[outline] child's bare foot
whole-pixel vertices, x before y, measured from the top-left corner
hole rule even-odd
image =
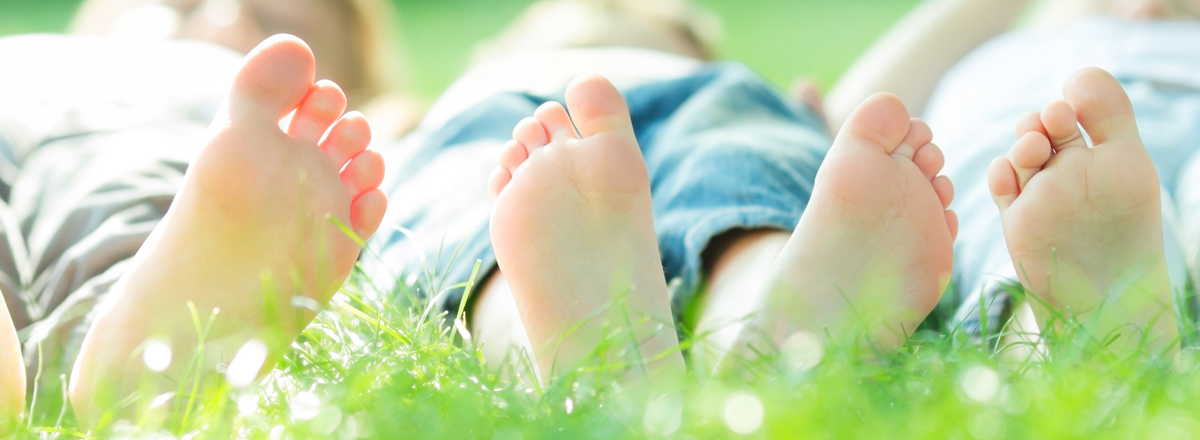
[[[592,76],[578,79],[568,87],[566,98],[571,116],[557,102],[544,105],[514,129],[514,140],[507,145],[488,185],[494,202],[490,231],[500,268],[509,283],[544,378],[556,373],[553,366],[571,368],[601,342],[603,329],[627,330],[625,310],[641,345],[637,352],[646,360],[678,346],[653,223],[648,175],[624,101],[616,89],[604,78]],[[650,365],[651,371],[683,371],[682,357],[677,353]],[[578,323],[583,326],[560,342],[560,338]],[[627,301],[623,307],[618,301],[627,292]],[[576,138],[576,127],[583,138]]]
[[[1005,236],[1014,264],[1025,288],[1051,305],[1078,313],[1095,313],[1109,297],[1115,301],[1104,306],[1095,336],[1102,339],[1119,326],[1134,324],[1143,329],[1157,318],[1152,334],[1160,343],[1174,342],[1176,331],[1164,252],[1159,181],[1153,164],[1140,139],[1132,106],[1121,85],[1104,70],[1089,68],[1076,73],[1064,86],[1065,101],[1052,102],[1040,113],[1031,113],[1018,124],[1019,139],[1007,157],[998,158],[989,169],[989,186],[1001,213]],[[1095,146],[1090,148],[1078,126],[1084,127]],[[1036,307],[1044,321],[1047,317],[1045,308]]]
[[[370,133],[366,120],[354,112],[343,116],[345,97],[335,84],[325,81],[313,84],[315,60],[307,45],[292,36],[274,36],[248,55],[233,83],[224,108],[210,128],[211,138],[189,169],[172,206],[114,288],[110,306],[101,311],[84,342],[72,376],[70,399],[85,424],[135,389],[146,392],[144,380],[152,376],[166,383],[179,380],[198,339],[188,303],[194,303],[204,322],[215,309],[220,310],[203,350],[210,363],[229,362],[237,350],[250,339],[262,339],[273,356],[286,347],[312,317],[310,311],[294,307],[292,297],[302,296],[323,303],[344,283],[359,254],[359,247],[325,217],[330,214],[366,238],[379,226],[387,202],[379,187],[384,172],[381,156],[367,149]],[[161,374],[149,375],[139,348],[149,337],[163,340],[175,354]],[[279,120],[295,111],[287,133],[280,130]],[[274,295],[264,293],[264,279],[270,282]],[[150,392],[168,391],[152,385]]]
[[[6,425],[16,421],[24,410],[26,385],[25,368],[22,358],[21,348],[17,335],[2,294],[0,294],[0,435],[6,434]]]
[[[865,101],[846,122],[817,174],[812,196],[793,235],[774,264],[764,306],[750,331],[762,331],[777,344],[799,331],[823,338],[827,330],[837,338],[862,330],[878,347],[899,346],[937,303],[950,278],[953,263],[952,246],[958,219],[947,208],[954,194],[949,178],[937,175],[943,164],[942,151],[931,143],[932,133],[925,123],[910,118],[902,103],[894,95],[878,94]],[[744,341],[753,344],[755,335],[745,335]]]

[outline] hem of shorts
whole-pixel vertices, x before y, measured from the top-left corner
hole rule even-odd
[[[730,208],[704,218],[688,228],[684,235],[685,259],[684,268],[676,278],[667,280],[670,287],[672,307],[676,323],[682,324],[685,312],[690,309],[699,293],[702,277],[702,256],[713,239],[725,233],[736,230],[775,229],[790,233],[794,230],[799,221],[802,211],[785,211],[777,208],[759,206]]]

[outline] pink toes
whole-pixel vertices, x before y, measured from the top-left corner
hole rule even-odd
[[[259,44],[246,58],[242,67],[233,80],[227,103],[230,117],[234,119],[253,118],[273,123],[277,122],[297,108],[308,93],[315,77],[315,60],[311,51],[303,41],[291,35],[276,35]]]
[[[534,118],[545,128],[545,132],[549,135],[550,140],[554,140],[564,138],[577,138],[575,128],[564,107],[560,104],[556,102],[547,102],[539,107],[535,112]]]
[[[321,142],[320,148],[340,170],[352,158],[358,155],[367,149],[372,139],[372,134],[370,126],[365,116],[357,112],[349,112],[337,122]]]
[[[512,178],[512,174],[508,169],[498,167],[494,169],[489,177],[488,184],[488,191],[490,199],[494,201],[498,197],[500,193],[508,184]]]
[[[1055,151],[1059,152],[1074,147],[1087,147],[1087,143],[1079,127],[1074,108],[1065,101],[1060,100],[1050,103],[1041,113],[1041,119],[1050,143]]]
[[[1017,174],[1010,161],[1007,157],[998,157],[991,164],[988,171],[988,185],[994,201],[1002,212],[1007,210],[1016,199],[1020,192]]]
[[[310,90],[296,111],[290,123],[287,131],[289,135],[315,144],[324,136],[326,132],[342,115],[346,108],[347,102],[346,98],[340,87],[331,81],[323,80],[311,86]]]
[[[533,117],[528,117],[518,123],[513,132],[513,140],[525,146],[530,151],[548,144],[550,140],[550,136],[545,126],[537,119]]]
[[[951,240],[954,241],[957,239],[957,235],[959,231],[959,220],[956,213],[950,209],[945,212],[945,217],[951,236]]]
[[[490,197],[493,201],[512,179],[513,175],[517,170],[530,156],[535,151],[549,144],[552,139],[567,136],[574,137],[574,128],[561,105],[556,103],[545,103],[535,113],[535,117],[529,117],[522,120],[516,125],[513,131],[513,138],[502,149],[498,159],[498,167],[493,170],[488,182],[488,192]],[[546,118],[551,124],[543,124],[542,117]]]
[[[894,156],[901,156],[913,160],[917,150],[931,142],[933,136],[932,131],[926,123],[913,117],[910,121],[910,127],[908,133],[900,145],[890,154]]]
[[[385,170],[382,157],[377,151],[367,150],[352,159],[340,174],[341,180],[352,197],[358,197],[366,192],[377,188],[382,182]]]
[[[1042,169],[1052,156],[1052,149],[1051,142],[1041,133],[1037,131],[1030,131],[1020,138],[1010,151],[1008,158],[1017,178],[1017,190],[1023,190],[1033,176]]]
[[[383,191],[378,188],[374,188],[360,195],[352,202],[350,211],[351,221],[351,226],[359,237],[364,238],[372,236],[377,230],[383,219],[387,206],[387,198]]]

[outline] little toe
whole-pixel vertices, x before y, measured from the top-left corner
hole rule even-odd
[[[932,185],[942,204],[943,208],[948,208],[952,202],[955,194],[953,184],[951,180],[948,176],[938,176],[932,180]]]
[[[371,142],[372,132],[369,123],[363,114],[356,112],[350,112],[344,116],[330,129],[328,134],[321,142],[320,147],[336,166],[340,169],[352,158],[366,150]]]
[[[959,220],[957,214],[952,210],[946,210],[945,215],[946,221],[950,231],[952,241],[956,241],[959,228]]]
[[[365,239],[373,235],[381,224],[387,208],[387,198],[382,190],[375,188],[355,198],[350,207],[351,226],[359,237]]]
[[[1033,131],[1027,133],[1016,142],[1009,153],[1009,161],[1016,174],[1019,191],[1023,190],[1031,178],[1042,169],[1052,156],[1051,142],[1039,132]]]
[[[288,35],[277,35],[267,39],[250,52],[233,80],[227,101],[227,109],[232,119],[237,120],[242,118],[253,117],[276,123],[297,108],[307,94],[315,76],[315,59],[309,47],[298,38]]]
[[[1086,147],[1087,143],[1079,127],[1074,110],[1071,105],[1065,101],[1057,100],[1047,105],[1041,113],[1041,119],[1049,141],[1055,151],[1061,151],[1074,147]]]
[[[500,193],[508,184],[512,178],[512,173],[508,170],[501,167],[496,167],[492,172],[488,180],[488,191],[490,199],[493,201],[498,197]]]
[[[510,140],[502,149],[498,161],[498,165],[503,168],[513,172],[528,158],[528,153],[525,146],[515,140]]]
[[[1109,72],[1096,68],[1085,68],[1074,74],[1064,85],[1064,95],[1075,111],[1075,116],[1097,145],[1116,139],[1136,141],[1137,146],[1141,144],[1133,108],[1130,99],[1119,82]]]
[[[601,133],[619,133],[632,136],[633,128],[627,105],[619,92],[607,79],[598,75],[588,75],[575,80],[567,87],[566,100],[571,112],[571,116],[581,135],[586,138]]]
[[[556,102],[547,102],[539,107],[535,112],[535,117],[545,129],[551,141],[561,139],[568,139],[577,138],[575,129],[565,108],[560,104]]]
[[[917,166],[928,179],[934,179],[944,166],[945,162],[944,154],[938,146],[932,143],[927,143],[916,150],[912,159]]]
[[[529,117],[520,121],[515,127],[513,131],[513,140],[523,145],[529,152],[544,146],[549,142],[549,135],[546,128],[535,117]]]
[[[367,150],[354,157],[341,172],[340,177],[350,195],[356,197],[372,189],[377,188],[382,182],[385,171],[383,158],[377,151]]]
[[[347,101],[345,96],[340,87],[331,81],[323,80],[313,85],[293,116],[287,131],[290,136],[316,144],[338,119],[346,109]]]
[[[991,164],[988,171],[988,185],[993,198],[999,209],[1003,212],[1007,210],[1017,198],[1020,192],[1017,174],[1007,157],[998,157]]]
[[[892,94],[878,93],[867,99],[854,111],[844,124],[834,143],[834,148],[866,148],[881,149],[886,154],[891,155],[900,145],[910,131],[911,121],[907,110],[901,101]]]

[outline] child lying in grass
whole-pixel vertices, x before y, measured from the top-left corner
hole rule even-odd
[[[899,98],[873,95],[846,118],[835,141],[829,141],[816,114],[788,106],[758,79],[737,65],[709,65],[678,55],[635,49],[572,49],[522,52],[479,66],[449,91],[416,134],[399,144],[380,148],[394,170],[384,185],[380,155],[366,151],[365,122],[353,115],[340,119],[345,99],[330,82],[312,83],[312,56],[298,40],[278,37],[261,45],[240,67],[225,107],[188,172],[169,212],[122,276],[85,340],[72,380],[72,400],[82,419],[93,421],[137,386],[147,366],[135,353],[156,335],[180,354],[196,337],[188,301],[199,311],[222,309],[205,351],[226,360],[249,340],[258,339],[277,357],[304,323],[277,318],[294,316],[292,296],[326,301],[345,278],[358,253],[354,242],[324,220],[328,212],[365,238],[380,224],[407,226],[419,240],[442,235],[467,238],[458,257],[432,263],[451,285],[468,280],[476,259],[485,261],[486,282],[467,315],[478,339],[507,348],[505,336],[524,332],[543,376],[597,361],[591,350],[611,332],[633,338],[621,361],[642,364],[650,375],[682,372],[673,308],[702,297],[698,321],[709,332],[753,316],[752,326],[710,344],[714,359],[746,343],[784,345],[792,338],[844,337],[862,329],[878,348],[897,347],[935,305],[951,274],[956,217],[946,209],[954,195],[947,178],[936,176],[944,163],[927,124],[910,118]],[[1098,261],[1120,274],[1148,259],[1155,270],[1125,286],[1108,279],[1090,283],[1136,301],[1129,320],[1147,317],[1139,301],[1166,294],[1150,213],[1156,200],[1103,199],[1127,207],[1136,234],[1101,242],[1085,234],[1121,226],[1111,212],[1065,223],[1087,205],[1056,202],[1115,182],[1111,175],[1077,179],[1091,165],[1075,157],[1110,154],[1135,169],[1144,155],[1124,92],[1109,75],[1086,69],[1067,82],[1065,101],[1022,123],[1029,137],[1015,147],[1006,171],[999,161],[991,179],[1015,256],[1041,264],[1050,248],[1058,249],[1060,261]],[[381,262],[364,261],[375,274],[417,258],[390,226],[380,230]],[[1099,146],[1089,151],[1062,128],[1079,121]],[[291,110],[298,111],[285,135],[273,125]],[[536,93],[556,94],[565,86],[566,108]],[[163,377],[177,379],[182,362],[167,362]],[[1081,301],[1099,302],[1096,292],[1082,291]],[[1020,231],[1065,231],[1046,238]],[[384,190],[394,202],[383,220]],[[1083,252],[1065,245],[1083,242],[1094,246]],[[604,73],[574,80],[580,70]],[[1069,215],[1042,218],[1052,208]],[[173,389],[165,381],[149,395]],[[264,302],[264,285],[276,290]],[[1172,336],[1156,327],[1161,342]],[[999,234],[977,238],[997,243]]]
[[[1174,346],[1178,326],[1186,339],[1195,317],[1192,300],[1172,297],[1171,291],[1183,294],[1190,266],[1193,278],[1200,249],[1196,199],[1196,109],[1200,107],[1200,86],[1194,73],[1200,60],[1190,48],[1200,42],[1200,2],[1189,0],[1060,0],[1043,2],[1028,16],[1029,26],[1004,33],[1030,5],[1029,1],[950,0],[925,2],[884,36],[844,77],[825,102],[835,125],[854,103],[877,91],[890,91],[925,116],[947,150],[947,174],[960,185],[955,210],[961,214],[962,234],[955,247],[956,277],[943,303],[944,321],[993,336],[1021,309],[1008,299],[1011,286],[1017,280],[1034,295],[1033,315],[1043,325],[1055,319],[1056,310],[1070,310],[1096,325],[1092,330],[1099,341],[1123,328],[1119,344],[1139,344],[1140,329],[1151,325],[1159,346]],[[1121,87],[1093,72],[1072,76],[1089,65],[1112,72]],[[1004,232],[1008,246],[999,246],[996,238]],[[1137,127],[1131,127],[1131,114],[1136,114]],[[1096,149],[1071,148],[1089,143]],[[1023,328],[1036,333],[1036,323]]]

